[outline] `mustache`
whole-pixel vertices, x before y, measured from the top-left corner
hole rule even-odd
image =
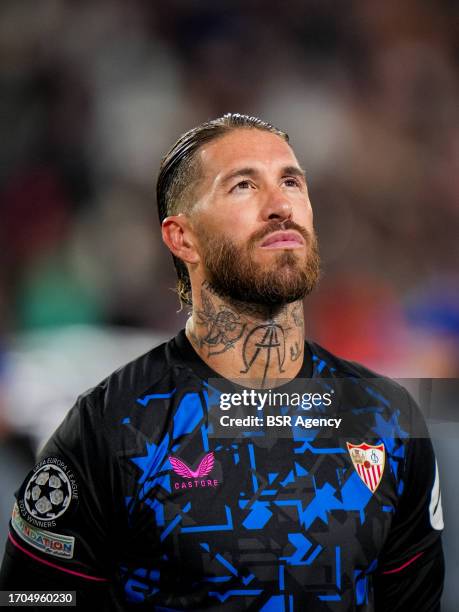
[[[304,228],[291,220],[286,220],[282,222],[276,221],[271,221],[265,226],[252,234],[248,241],[249,247],[253,247],[256,243],[275,231],[280,231],[295,230],[302,236],[307,244],[309,244],[311,237],[310,233]]]

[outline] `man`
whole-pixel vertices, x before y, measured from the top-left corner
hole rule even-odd
[[[425,425],[413,400],[404,389],[305,340],[302,298],[312,290],[319,276],[319,259],[305,177],[285,134],[257,118],[231,113],[183,134],[163,160],[157,184],[157,198],[163,238],[175,260],[180,301],[193,307],[186,327],[175,338],[115,372],[95,388],[82,395],[41,453],[37,465],[18,491],[1,576],[1,589],[76,590],[79,607],[94,605],[106,610],[399,610],[438,611],[443,581],[441,501],[434,455]],[[226,410],[247,400],[237,418]],[[283,405],[266,405],[280,389]],[[286,406],[296,393],[302,405]],[[280,425],[268,431],[271,416]]]

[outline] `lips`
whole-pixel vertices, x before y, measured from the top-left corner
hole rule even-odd
[[[272,233],[262,242],[261,247],[264,248],[298,248],[299,246],[303,246],[304,242],[303,238],[298,232],[294,231],[277,231]]]

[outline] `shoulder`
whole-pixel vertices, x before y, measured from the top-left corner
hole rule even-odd
[[[314,362],[324,362],[328,370],[336,375],[341,375],[354,376],[366,378],[384,378],[387,380],[392,380],[378,373],[357,362],[348,360],[336,355],[317,343],[312,341],[307,341]]]
[[[74,406],[67,416],[71,419],[72,413],[79,419],[84,418],[90,421],[97,420],[109,420],[113,417],[118,417],[124,410],[146,394],[155,392],[160,393],[169,390],[174,383],[180,376],[185,367],[170,349],[174,338],[155,347],[118,368],[92,388],[87,389],[79,395]]]
[[[405,456],[407,444],[412,450],[416,444],[426,453],[431,453],[430,436],[423,412],[408,390],[399,382],[372,370],[361,364],[341,358],[314,342],[308,342],[312,356],[315,376],[319,376],[323,379],[332,379],[331,384],[338,389],[342,408],[358,417],[359,422],[364,424],[367,437],[376,435],[385,441],[387,449],[400,458]],[[355,421],[351,420],[351,425],[355,426]]]
[[[356,379],[363,383],[367,382],[374,389],[393,399],[397,399],[399,404],[401,402],[406,405],[411,405],[412,399],[407,390],[399,383],[395,380],[387,376],[377,372],[357,362],[348,360],[334,354],[315,342],[307,341],[312,356],[314,372],[318,373],[323,377],[347,379]]]
[[[155,347],[118,368],[94,386],[81,393],[60,424],[42,447],[40,452],[56,452],[60,449],[76,449],[83,446],[94,448],[108,444],[117,446],[125,430],[122,426],[133,415],[137,415],[153,426],[159,418],[164,418],[168,404],[166,399],[160,411],[144,411],[145,404],[141,399],[156,394],[160,397],[165,397],[170,390],[177,386],[177,381],[184,378],[183,373],[185,366],[171,349],[174,338]]]

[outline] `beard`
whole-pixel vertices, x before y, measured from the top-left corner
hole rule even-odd
[[[203,261],[207,270],[207,279],[215,293],[221,297],[242,302],[268,306],[279,306],[297,301],[309,294],[316,285],[320,276],[320,260],[316,235],[313,231],[310,233],[292,221],[272,222],[261,230],[253,234],[245,245],[238,245],[226,237],[209,233],[201,228]],[[293,250],[283,250],[273,253],[273,263],[268,265],[259,263],[253,258],[257,243],[270,233],[279,230],[296,230],[302,235],[306,245],[306,253],[299,254]]]

